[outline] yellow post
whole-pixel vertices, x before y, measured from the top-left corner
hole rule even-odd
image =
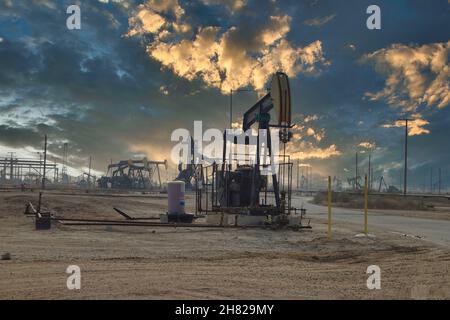
[[[331,239],[331,222],[332,224],[331,217],[331,202],[332,198],[331,183],[331,176],[329,176],[328,179],[328,239]]]
[[[368,177],[366,173],[365,177],[365,181],[364,200],[364,232],[367,237],[368,231]]]

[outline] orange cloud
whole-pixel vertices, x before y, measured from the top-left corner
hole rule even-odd
[[[419,118],[417,118],[413,120],[408,122],[408,136],[415,136],[429,134],[430,130],[423,128],[425,126],[429,124],[429,121]],[[383,127],[386,128],[391,128],[396,127],[394,128],[404,127],[406,122],[402,121],[396,121],[395,123],[391,124],[384,124]]]
[[[165,14],[173,14],[179,20],[184,14],[183,8],[179,5],[178,0],[166,0],[162,1],[158,0],[149,0],[143,4],[139,5],[135,11],[134,15],[130,17],[129,22],[130,29],[126,35],[129,36],[141,35],[147,33],[157,33],[162,27],[168,23],[163,16]]]
[[[291,155],[292,159],[304,160],[313,159],[327,159],[333,157],[340,156],[342,153],[335,144],[330,145],[326,147],[318,146],[326,134],[325,128],[316,128],[313,123],[320,118],[316,115],[310,115],[308,116],[300,116],[296,117],[298,123],[292,128],[293,138],[291,142],[287,146],[287,152]],[[303,122],[306,125],[302,125]]]
[[[450,87],[449,83],[450,75],[450,67],[448,63],[448,58],[450,51],[450,40],[446,43],[436,43],[420,46],[409,46],[401,44],[395,44],[388,48],[376,51],[363,57],[362,61],[373,62],[377,71],[387,76],[385,87],[382,91],[375,93],[366,93],[367,97],[372,100],[386,100],[388,104],[398,107],[407,112],[416,112],[420,105],[425,105],[429,107],[434,106],[441,109],[447,106],[450,102]]]
[[[232,89],[251,86],[257,90],[262,90],[272,74],[278,71],[283,71],[293,78],[299,73],[314,74],[320,72],[321,67],[329,64],[323,54],[322,43],[318,40],[304,47],[295,47],[285,38],[290,29],[291,17],[287,15],[273,15],[258,26],[258,32],[242,30],[237,26],[233,26],[225,30],[215,26],[204,26],[197,28],[192,35],[192,27],[186,22],[184,10],[176,0],[170,1],[170,6],[157,6],[161,1],[153,0],[139,6],[134,14],[129,20],[130,28],[126,36],[136,36],[148,34],[153,35],[153,39],[147,46],[147,52],[150,57],[179,76],[186,79],[191,80],[199,78],[209,86],[219,88],[222,92],[227,93]],[[244,5],[245,1],[233,1],[236,6]],[[161,12],[174,14],[175,19],[161,14]],[[204,0],[211,5],[216,1]]]
[[[311,145],[313,144],[302,142],[299,147],[301,151],[297,151],[289,150],[292,159],[304,160],[311,159],[328,159],[332,157],[339,156],[343,153],[337,149],[337,145],[333,144],[325,148],[315,147]]]
[[[377,146],[376,145],[375,143],[367,142],[361,142],[358,146],[365,149],[373,149]]]

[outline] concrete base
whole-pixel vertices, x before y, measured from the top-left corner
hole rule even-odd
[[[206,217],[206,223],[209,224],[220,225],[222,220],[222,214],[208,214]],[[229,220],[232,215],[227,214],[223,214],[223,225],[227,225],[231,223]]]
[[[268,220],[267,216],[246,215],[232,214],[223,214],[223,225],[252,226],[260,226],[264,225]],[[209,224],[220,225],[222,218],[222,214],[214,213],[216,214],[208,214],[206,217],[206,223]],[[302,220],[300,216],[290,216],[288,219],[288,226],[294,227],[301,226],[301,222]],[[275,222],[277,221],[277,217],[272,217],[272,221]]]
[[[241,215],[237,215],[237,219],[236,221],[238,226],[253,226],[264,225],[267,220],[267,217],[265,216],[259,216]]]
[[[239,215],[232,214],[223,214],[223,225],[251,226],[260,225],[264,225],[267,220],[266,216]],[[208,214],[206,218],[206,223],[211,224],[220,225],[222,218],[222,214]]]

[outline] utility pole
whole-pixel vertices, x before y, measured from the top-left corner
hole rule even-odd
[[[38,173],[40,178],[42,179],[42,152],[37,152],[39,156],[39,169]]]
[[[371,180],[370,188],[373,189],[374,174],[374,170],[372,167],[371,171],[370,175],[371,173],[371,178],[370,182]]]
[[[441,169],[440,167],[438,172],[439,174],[438,187],[438,191],[440,195],[441,193]]]
[[[88,186],[91,187],[91,168],[92,160],[92,156],[90,156],[89,159],[89,163],[88,178]]]
[[[46,169],[47,151],[47,135],[45,135],[44,148],[44,163],[43,168],[42,185],[42,189],[45,190],[46,176]]]
[[[354,184],[355,192],[358,188],[358,152],[356,152],[356,156],[355,160],[356,158],[355,173],[355,182]]]
[[[433,168],[431,168],[430,175],[430,192],[432,195],[433,191]]]
[[[369,165],[368,172],[367,176],[368,178],[368,188],[370,192],[371,178],[371,155],[369,155],[369,162],[368,167]]]
[[[300,181],[300,161],[301,160],[297,159],[297,191],[301,190],[300,189],[300,183],[299,185]]]
[[[64,143],[63,148],[63,163],[62,174],[64,180],[64,177],[67,173],[67,169],[68,151],[68,143]]]
[[[12,183],[14,176],[14,171],[13,166],[14,168],[13,164],[14,162],[13,158],[14,152],[10,152],[10,180]]]
[[[55,184],[57,181],[57,172],[56,168],[57,168],[56,164],[56,160],[55,156],[51,157],[53,158],[53,163],[54,167],[53,172],[53,180]]]
[[[407,193],[407,174],[408,170],[407,167],[408,147],[408,129],[409,121],[413,121],[413,119],[403,118],[405,119],[398,119],[398,121],[404,121],[405,123],[405,138],[404,157],[404,186],[403,184],[404,190],[404,195],[408,194]]]

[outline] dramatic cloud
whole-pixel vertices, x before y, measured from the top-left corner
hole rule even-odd
[[[379,0],[382,10],[396,16],[395,24],[385,20],[382,36],[367,32],[364,19],[365,5],[361,0],[331,1],[218,0],[173,1],[157,0],[100,0],[88,1],[54,0],[0,1],[0,157],[7,156],[9,151],[31,158],[42,152],[44,133],[49,136],[49,154],[61,159],[64,142],[69,144],[69,165],[80,170],[88,165],[91,155],[95,170],[105,170],[109,162],[145,155],[151,160],[167,159],[171,149],[170,134],[176,128],[192,129],[193,120],[202,120],[206,127],[223,129],[229,125],[229,96],[220,94],[240,87],[259,88],[258,94],[265,93],[268,78],[273,71],[283,70],[290,75],[294,116],[300,115],[286,151],[312,167],[318,184],[321,176],[335,175],[344,180],[353,173],[355,150],[365,150],[362,141],[377,145],[371,154],[376,176],[382,176],[392,185],[401,185],[402,159],[404,124],[394,121],[405,116],[415,120],[410,122],[411,148],[409,159],[411,187],[421,185],[433,166],[449,173],[448,132],[450,113],[448,106],[448,35],[448,0],[402,2]],[[233,100],[233,122],[259,98],[254,92],[237,94]],[[69,4],[80,4],[82,12],[82,30],[66,30],[65,11]],[[371,53],[364,57],[365,66],[354,62],[359,53]],[[361,166],[367,166],[368,154],[360,156]],[[365,91],[369,96],[360,100]]]
[[[210,5],[225,6],[229,11],[233,13],[241,9],[245,6],[246,2],[246,0],[200,0],[206,5]]]
[[[411,136],[415,136],[429,134],[430,132],[431,131],[423,127],[429,125],[429,121],[422,119],[419,114],[418,116],[416,113],[415,117],[417,118],[408,122],[408,135]],[[396,121],[395,123],[391,124],[384,124],[383,127],[386,128],[395,128],[404,127],[405,125],[405,121]]]
[[[290,153],[292,159],[304,160],[317,159],[322,160],[341,155],[341,151],[338,150],[336,145],[331,145],[325,148],[314,147],[310,143],[306,142],[301,142],[298,149],[296,149],[301,151],[294,151]]]
[[[376,148],[376,144],[372,142],[370,142],[364,141],[366,142],[361,142],[358,146],[364,149],[367,149],[372,150]]]
[[[321,160],[333,157],[340,156],[342,153],[335,144],[324,146],[321,145],[322,140],[326,137],[326,132],[324,128],[318,128],[315,122],[320,118],[316,115],[309,115],[307,116],[297,116],[294,120],[297,124],[292,128],[293,138],[291,142],[287,146],[287,150],[293,159],[304,160],[319,159]]]
[[[362,61],[373,62],[377,71],[387,76],[385,87],[382,91],[375,93],[366,92],[366,96],[373,100],[385,100],[389,105],[400,108],[406,112],[416,112],[422,105],[428,107],[436,106],[441,110],[450,103],[450,87],[449,83],[450,71],[450,67],[448,61],[450,42],[444,43],[437,43],[420,46],[409,46],[401,44],[395,44],[388,48],[379,50],[365,56]]]
[[[336,16],[336,14],[332,14],[324,17],[315,18],[304,21],[304,24],[309,26],[320,27],[324,25],[333,20]]]
[[[252,30],[248,28],[248,22],[242,22],[226,29],[215,26],[197,26],[194,37],[189,32],[192,26],[182,19],[184,11],[179,5],[177,1],[173,1],[170,7],[157,7],[154,1],[149,1],[139,7],[129,20],[130,26],[127,36],[146,35],[152,36],[152,40],[147,45],[147,52],[150,57],[172,71],[177,75],[188,80],[200,79],[209,86],[219,88],[224,92],[247,86],[251,86],[258,90],[262,89],[272,74],[277,71],[283,71],[293,78],[300,73],[315,74],[320,71],[321,66],[329,64],[324,57],[321,41],[317,40],[304,47],[295,47],[285,38],[290,30],[291,17],[287,15],[275,15],[269,16],[265,19],[255,20]],[[170,11],[175,12],[175,19],[164,18],[160,13]],[[234,1],[235,5],[242,3]],[[213,0],[206,3],[212,4]]]
[[[148,33],[156,33],[167,23],[165,18],[161,15],[168,15],[172,14],[178,21],[185,13],[182,7],[179,5],[178,0],[167,0],[163,1],[159,0],[148,0],[147,2],[138,6],[134,16],[130,17],[129,21],[130,29],[126,36],[131,36],[140,35]],[[179,26],[175,22],[173,26]]]
[[[160,30],[160,29],[165,23],[165,19],[154,11],[146,9],[142,4],[135,17],[130,18],[129,24],[134,26],[128,33],[129,36],[133,36],[137,34],[141,34],[147,32],[154,33]]]

